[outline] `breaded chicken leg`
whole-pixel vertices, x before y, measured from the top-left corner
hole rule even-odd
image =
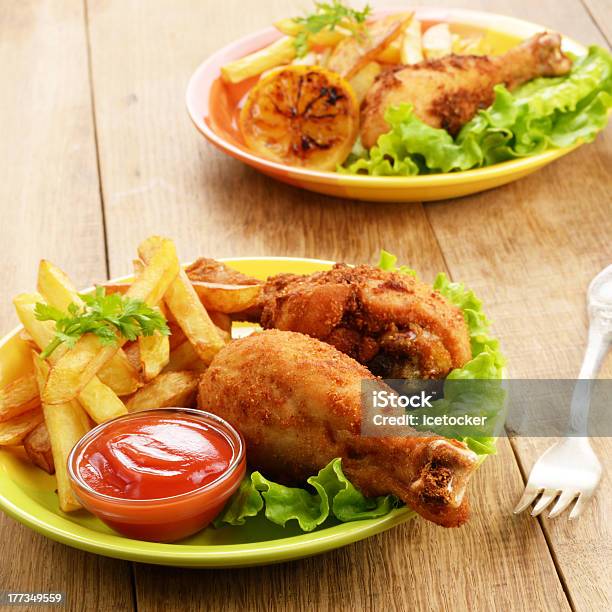
[[[265,475],[285,483],[302,485],[306,479],[337,457],[341,457],[343,470],[352,482],[368,497],[393,493],[425,518],[446,527],[459,526],[467,520],[469,513],[465,490],[468,481],[477,464],[477,456],[462,443],[437,436],[414,432],[406,437],[361,437],[362,408],[361,404],[362,380],[392,391],[360,364],[327,344],[298,333],[269,330],[235,341],[218,353],[200,381],[198,407],[219,415],[240,430],[245,439],[249,464]]]
[[[369,367],[373,373],[389,378],[431,379],[444,377],[454,368],[462,367],[471,357],[470,339],[463,313],[429,285],[409,275],[386,271],[367,265],[352,267],[337,263],[331,270],[308,275],[282,274],[271,277],[266,281],[259,305],[232,316],[236,319],[260,323],[262,327],[301,332],[328,343]],[[212,281],[210,260],[200,259],[186,271],[192,280]],[[215,279],[225,282],[233,276],[233,271],[221,272],[215,267]],[[244,277],[241,284],[245,284],[248,277]]]
[[[561,37],[555,33],[542,32],[501,56],[466,56],[452,55],[384,72],[371,87],[364,100],[361,113],[361,142],[367,149],[375,145],[379,136],[389,131],[389,126],[384,118],[386,110],[403,102],[412,104],[416,117],[433,127],[444,129],[455,136],[464,124],[474,117],[477,111],[491,105],[494,98],[494,86],[503,82],[510,90],[538,76],[557,76],[566,74],[571,68],[573,62],[561,52]]]

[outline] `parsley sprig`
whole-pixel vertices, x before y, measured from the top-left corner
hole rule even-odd
[[[370,5],[366,5],[361,11],[346,6],[339,0],[334,0],[330,2],[315,2],[316,11],[312,14],[305,17],[295,17],[294,21],[304,27],[296,36],[294,41],[297,56],[302,57],[307,54],[309,48],[308,41],[310,36],[326,29],[332,31],[340,25],[349,29],[356,35],[360,30],[371,11]]]
[[[67,313],[45,303],[35,303],[35,316],[40,321],[54,321],[56,329],[55,337],[41,353],[43,359],[48,358],[61,344],[65,344],[70,348],[74,347],[80,337],[89,333],[96,335],[104,346],[117,343],[117,333],[127,340],[135,340],[139,336],[151,336],[157,333],[164,335],[170,335],[166,320],[159,310],[151,307],[141,300],[131,299],[118,293],[107,295],[104,287],[97,287],[94,294],[79,294],[82,304],[70,303]]]

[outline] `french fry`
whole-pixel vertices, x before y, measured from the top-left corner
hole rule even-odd
[[[32,348],[36,349],[38,347],[37,346],[28,332],[24,329],[20,331],[19,336],[22,341],[27,344]]]
[[[401,35],[395,39],[385,48],[376,56],[376,61],[387,64],[397,64],[401,63],[401,45],[402,37]]]
[[[68,276],[59,268],[47,260],[41,260],[39,266],[37,287],[47,303],[65,312],[72,302],[82,306],[82,301]],[[102,382],[113,389],[117,395],[128,395],[139,389],[140,381],[138,371],[133,368],[120,349],[99,372],[99,377]]]
[[[171,351],[169,362],[164,371],[165,372],[189,370],[190,371],[202,372],[206,370],[207,364],[203,362],[197,354],[192,344],[187,339],[183,343]]]
[[[261,294],[263,285],[232,285],[206,282],[202,281],[190,281],[202,303],[206,309],[229,314],[233,313],[240,312],[256,304]]]
[[[208,313],[211,319],[222,335],[227,342],[231,340],[232,320],[228,314],[216,311],[209,310]]]
[[[426,59],[433,59],[443,57],[452,53],[452,37],[447,23],[439,23],[427,29],[422,37],[422,47],[423,53]]]
[[[382,71],[380,64],[376,62],[370,62],[364,66],[361,70],[354,75],[350,81],[350,83],[353,88],[359,104],[363,101],[368,91],[374,82],[376,78]]]
[[[132,365],[136,368],[141,368],[139,343],[136,341],[125,343],[124,347],[124,351],[128,359]]]
[[[169,336],[156,335],[152,336],[142,336],[138,338],[139,352],[139,357],[145,381],[150,381],[158,375],[169,362],[170,352]]]
[[[100,381],[112,389],[117,395],[122,396],[129,395],[139,388],[142,384],[138,369],[134,367],[125,354],[123,350],[119,350],[108,362],[105,366],[101,368],[97,375]]]
[[[43,410],[45,421],[48,431],[56,473],[57,487],[60,507],[62,511],[68,512],[80,509],[81,505],[76,498],[71,488],[67,468],[68,457],[73,447],[88,430],[87,424],[87,416],[77,401],[71,401],[66,403],[50,405],[43,402]],[[32,354],[37,380],[41,395],[46,387],[49,375],[49,366],[33,350]]]
[[[126,409],[123,403],[117,396],[110,387],[106,386],[99,378],[94,377],[85,387],[77,398],[95,422],[100,423],[104,421],[126,413]],[[20,321],[40,350],[44,349],[53,339],[55,332],[53,323],[49,321],[39,321],[35,315],[35,306],[37,302],[45,302],[40,294],[22,294],[15,297],[13,301]],[[49,362],[53,365],[58,362],[66,350],[66,346],[60,346],[49,356]]]
[[[186,337],[178,323],[169,321],[168,325],[171,331],[171,335],[169,337],[170,350],[172,351],[181,344],[186,341]]]
[[[152,381],[137,391],[128,402],[128,412],[135,412],[150,409],[169,407],[194,407],[199,377],[196,372],[186,371],[162,373]]]
[[[87,334],[79,339],[73,349],[65,352],[52,368],[42,398],[45,404],[60,404],[74,399],[123,345],[127,340],[117,335],[116,343],[104,346],[96,336]],[[179,272],[180,268],[174,244],[169,240],[160,238],[158,247],[143,271],[133,282],[125,295],[130,298],[141,300],[150,306],[154,306],[160,301]]]
[[[291,62],[296,55],[296,51],[293,37],[283,37],[266,47],[256,52],[224,65],[221,69],[221,73],[223,80],[229,83],[238,83],[246,79],[260,74],[268,70]]]
[[[461,55],[483,55],[488,53],[484,48],[484,37],[481,36],[464,37],[454,34],[452,36],[452,52]]]
[[[170,348],[169,337],[157,333],[152,336],[140,336],[138,339],[139,353],[139,367],[143,374],[144,380],[148,382],[157,376],[167,364],[169,360]],[[142,273],[145,265],[139,260],[134,260],[134,269],[137,274]],[[167,314],[166,309],[162,302],[157,306],[167,320]]]
[[[207,365],[219,350],[224,347],[224,342],[210,318],[185,272],[182,268],[169,286],[164,297],[165,303],[199,356]],[[146,264],[150,264],[157,256],[161,247],[161,239],[157,237],[152,237],[142,242],[138,249],[140,257]]]
[[[341,26],[335,26],[334,30],[324,29],[315,33],[311,33],[308,38],[309,47],[324,47],[335,46],[346,37],[351,35],[351,31]],[[287,18],[275,22],[274,25],[281,33],[291,37],[296,37],[304,30],[304,26],[291,18]]]
[[[400,60],[402,64],[409,65],[418,63],[423,61],[422,40],[421,29],[422,25],[420,21],[413,18],[405,28],[401,39],[400,52]]]
[[[55,469],[48,429],[44,421],[31,431],[23,441],[24,450],[30,459],[34,464],[50,474],[54,474]]]
[[[40,406],[40,401],[38,388],[34,374],[27,374],[0,389],[0,422],[6,421],[32,410]]]
[[[22,444],[27,435],[39,425],[43,420],[43,413],[39,408],[25,413],[21,414],[14,418],[0,423],[0,446],[10,446]]]
[[[400,36],[405,26],[412,18],[412,13],[389,15],[367,26],[366,31],[363,35],[349,37],[340,42],[334,49],[327,64],[328,68],[338,73],[345,78],[350,79],[369,62],[375,60],[394,40]]]

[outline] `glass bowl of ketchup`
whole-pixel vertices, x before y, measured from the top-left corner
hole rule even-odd
[[[198,410],[181,408],[167,408],[132,413],[107,421],[88,432],[74,447],[68,459],[68,471],[74,492],[84,507],[116,531],[129,538],[159,542],[172,542],[186,537],[206,527],[219,513],[231,495],[236,491],[246,472],[245,447],[241,434],[226,421],[210,413]]]

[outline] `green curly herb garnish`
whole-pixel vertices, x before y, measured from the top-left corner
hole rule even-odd
[[[307,54],[309,47],[308,43],[310,36],[325,30],[333,31],[336,27],[341,25],[352,31],[354,35],[358,33],[371,11],[370,5],[366,5],[361,12],[346,6],[339,0],[334,0],[330,3],[326,2],[315,2],[316,11],[312,14],[305,17],[295,17],[294,21],[304,27],[296,36],[294,41],[297,56],[302,57]]]
[[[35,303],[35,316],[40,321],[55,321],[56,335],[40,355],[44,359],[48,358],[59,345],[65,344],[70,348],[74,347],[79,338],[88,333],[96,335],[104,346],[117,343],[117,334],[128,340],[135,340],[139,336],[151,336],[157,333],[164,335],[170,335],[166,320],[159,310],[151,307],[141,300],[131,299],[118,293],[106,295],[104,287],[97,287],[94,294],[79,294],[82,304],[70,303],[67,313],[45,303]]]

